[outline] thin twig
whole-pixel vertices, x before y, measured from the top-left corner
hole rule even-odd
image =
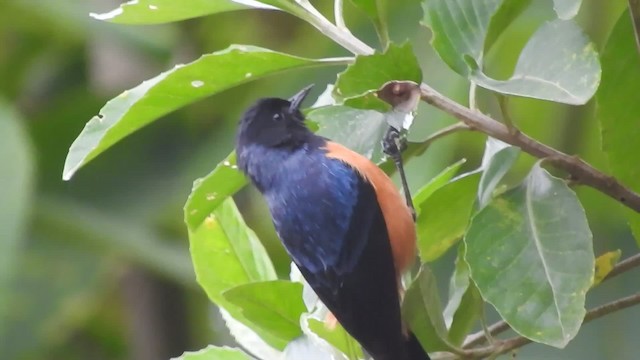
[[[640,254],[636,254],[620,262],[615,266],[603,280],[608,280],[620,274],[630,270],[636,267],[640,266]]]
[[[334,19],[337,27],[343,31],[350,32],[344,20],[343,11],[343,0],[335,0],[334,5]]]
[[[637,212],[640,212],[640,196],[623,185],[614,178],[601,172],[575,156],[571,156],[537,141],[520,132],[513,133],[503,124],[482,113],[473,111],[444,96],[426,84],[421,84],[422,100],[461,120],[469,126],[488,135],[520,148],[524,151],[538,158],[545,158],[556,167],[566,171],[571,174],[573,179],[585,185],[591,186]]]

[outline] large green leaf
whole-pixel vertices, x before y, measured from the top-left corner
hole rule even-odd
[[[458,171],[462,165],[467,161],[464,158],[449,166],[443,170],[438,174],[431,179],[428,183],[423,186],[418,190],[413,198],[413,202],[415,207],[417,211],[421,211],[421,204],[433,194],[437,190],[446,185],[454,176]]]
[[[344,59],[327,59],[317,60],[307,59],[252,46],[234,45],[225,50],[205,55],[190,64],[177,66],[123,93],[111,100],[101,109],[100,114],[91,119],[71,146],[64,166],[63,179],[69,180],[77,170],[120,140],[162,116],[195,101],[252,80],[292,69],[345,63]]]
[[[371,94],[371,92],[377,90],[390,81],[397,80],[412,81],[419,84],[422,80],[422,73],[416,57],[410,44],[406,43],[401,45],[393,44],[388,47],[385,52],[364,56],[358,56],[353,64],[349,65],[346,70],[338,75],[333,94],[335,98],[342,100],[352,99],[352,101],[345,101],[350,107],[366,108],[380,110],[386,110],[388,105]]]
[[[625,12],[620,18],[609,38],[602,55],[603,77],[597,96],[597,111],[596,115],[600,122],[602,131],[602,146],[609,159],[609,164],[614,176],[635,191],[640,193],[640,167],[638,167],[638,155],[640,151],[640,102],[637,97],[640,92],[640,56],[636,48],[634,32],[629,13]],[[640,214],[626,209],[629,221],[638,245],[640,245]]]
[[[171,359],[173,360],[252,360],[253,358],[246,354],[246,353],[239,349],[227,347],[218,347],[210,345],[205,348],[201,350],[192,352],[186,352],[179,357]]]
[[[427,265],[423,265],[418,275],[406,291],[402,306],[402,315],[404,320],[408,323],[409,327],[418,339],[424,348],[430,352],[435,351],[447,351],[453,349],[452,345],[447,342],[447,332],[442,313],[442,309],[438,293],[437,283],[435,278]]]
[[[136,0],[126,2],[122,4],[117,8],[111,11],[99,14],[91,13],[90,16],[98,20],[103,20],[115,23],[126,24],[157,24],[171,22],[198,17],[219,13],[252,8],[252,6],[248,6],[231,0],[218,0],[214,1],[206,0],[183,0],[179,1],[171,0]],[[273,7],[255,2],[257,6],[262,5],[262,8],[273,9]]]
[[[5,315],[8,310],[7,302],[11,292],[11,286],[15,266],[20,253],[21,243],[25,232],[31,203],[34,181],[34,174],[32,152],[27,132],[23,128],[17,115],[5,102],[0,102],[0,163],[2,167],[0,174],[0,197],[2,204],[0,208],[0,338],[3,337]]]
[[[231,288],[223,293],[224,298],[241,310],[244,317],[270,334],[288,343],[303,333],[300,327],[300,315],[307,311],[302,298],[302,284],[283,280],[268,281],[248,283]]]
[[[576,105],[581,105],[587,102],[594,94],[598,87],[601,71],[597,53],[594,46],[579,26],[572,21],[557,20],[544,24],[530,39],[521,53],[513,74],[508,80],[495,80],[484,74],[478,64],[470,64],[472,71],[471,80],[480,86],[500,93],[534,98]]]
[[[581,6],[582,0],[554,0],[554,9],[560,19],[567,20],[572,18],[576,16]]]
[[[206,218],[216,208],[227,198],[242,188],[247,182],[243,174],[237,169],[235,152],[232,152],[221,162],[216,166],[212,172],[201,178],[194,181],[192,189],[184,208],[184,212],[185,222],[190,229],[196,229]]]
[[[228,197],[202,224],[194,229],[189,229],[190,250],[198,283],[202,286],[210,299],[236,319],[258,333],[267,343],[278,349],[282,349],[286,346],[286,342],[251,322],[244,317],[239,309],[224,298],[223,293],[231,288],[253,282],[275,280],[276,276],[275,271],[266,251],[253,232],[245,224],[232,199]]]
[[[532,340],[562,348],[577,334],[585,314],[585,295],[591,284],[594,272],[594,260],[591,235],[584,211],[573,191],[561,180],[553,177],[543,170],[538,162],[521,185],[494,199],[472,218],[470,227],[465,237],[466,250],[465,258],[469,266],[471,276],[485,300],[492,304],[500,314],[515,331]]]
[[[484,207],[490,200],[493,195],[493,193],[500,181],[506,174],[516,160],[520,152],[519,148],[511,146],[499,140],[489,137],[486,142],[485,152],[484,152],[482,165],[483,171],[478,188],[478,202],[479,208]]]
[[[467,227],[472,211],[480,177],[480,173],[474,172],[462,176],[448,183],[437,190],[424,201],[419,207],[419,215],[416,222],[418,238],[418,246],[420,257],[423,261],[433,261],[441,256],[463,236]]]

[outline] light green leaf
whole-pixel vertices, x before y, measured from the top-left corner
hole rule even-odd
[[[441,256],[463,236],[467,227],[472,211],[481,173],[473,172],[461,176],[448,183],[437,190],[420,205],[419,215],[416,222],[418,238],[418,246],[420,257],[423,261],[433,261]]]
[[[100,114],[89,121],[81,133],[71,146],[64,166],[63,179],[69,180],[77,170],[123,138],[164,115],[205,97],[215,94],[232,87],[269,75],[292,69],[341,64],[345,63],[344,59],[327,59],[317,60],[307,59],[252,46],[234,45],[225,50],[205,55],[190,64],[177,66],[123,93],[111,100],[101,109]]]
[[[627,186],[636,192],[640,192],[640,169],[638,165],[638,155],[640,151],[640,102],[637,97],[640,92],[640,56],[636,48],[634,32],[629,13],[625,12],[621,16],[611,34],[602,54],[603,78],[596,97],[597,102],[596,115],[600,122],[602,133],[602,147],[608,157],[609,165],[614,176]],[[640,214],[628,209],[626,214],[637,243],[640,247]]]
[[[488,28],[484,43],[484,48],[485,54],[490,51],[498,39],[515,19],[530,5],[531,0],[503,0],[501,5],[492,16]],[[480,64],[478,59],[475,60]]]
[[[500,93],[534,98],[576,105],[581,105],[587,102],[594,94],[598,87],[601,71],[597,53],[593,45],[578,25],[571,21],[556,20],[545,24],[533,35],[521,53],[513,75],[507,80],[496,80],[486,76],[476,64],[472,70],[471,80],[480,86]]]
[[[554,9],[560,19],[567,20],[571,19],[576,16],[581,6],[582,0],[554,0]]]
[[[520,152],[519,148],[511,146],[494,138],[488,137],[486,143],[485,152],[483,156],[482,167],[483,171],[478,188],[478,196],[479,208],[484,207],[490,201],[494,191],[500,181],[506,174],[517,159]]]
[[[410,43],[400,45],[392,44],[385,52],[366,56],[358,56],[353,64],[349,65],[345,71],[339,74],[334,89],[334,97],[343,100],[354,99],[347,104],[352,107],[375,109],[383,111],[389,106],[381,100],[375,98],[370,92],[376,90],[386,83],[393,80],[405,80],[420,83],[422,79],[422,73]]]
[[[318,126],[317,134],[326,137],[347,147],[361,154],[375,162],[381,161],[384,156],[382,149],[381,140],[385,133],[388,127],[383,113],[371,110],[361,110],[343,106],[330,106],[312,110],[307,116],[308,120],[315,122]]]
[[[280,359],[282,356],[282,351],[276,349],[267,343],[253,330],[235,318],[223,308],[218,307],[222,319],[230,334],[238,345],[247,350],[251,355],[256,357],[259,359]],[[240,318],[246,321],[248,321],[241,316]]]
[[[232,199],[228,198],[199,226],[194,229],[189,229],[190,250],[198,283],[202,286],[209,297],[212,301],[229,312],[233,317],[255,331],[270,345],[281,350],[285,347],[287,342],[277,337],[246,319],[237,307],[230,303],[223,297],[222,293],[234,287],[252,282],[274,280],[276,279],[275,271],[266,251],[253,232],[245,224]]]
[[[450,280],[449,293],[449,300],[443,314],[446,325],[449,329],[448,338],[453,345],[460,346],[475,323],[480,317],[482,313],[483,301],[475,285],[470,281],[468,265],[464,259],[465,246],[462,242],[458,249],[458,255],[456,259],[455,269]]]
[[[349,360],[357,360],[363,358],[362,350],[359,344],[346,332],[342,326],[338,323],[334,329],[328,329],[324,322],[310,317],[306,319],[309,330],[324,340],[332,346],[346,355]]]
[[[417,211],[420,211],[422,203],[427,199],[436,191],[447,184],[453,177],[457,173],[460,168],[466,161],[464,158],[449,166],[443,170],[435,176],[426,184],[418,190],[413,198],[413,202],[415,207]]]
[[[300,327],[300,317],[306,310],[302,297],[302,284],[283,280],[268,281],[248,283],[231,288],[223,293],[224,298],[239,309],[245,318],[271,335],[287,343],[302,335],[302,331]]]
[[[99,14],[91,13],[90,16],[98,20],[103,20],[115,23],[126,24],[157,24],[177,21],[219,13],[252,8],[251,6],[244,5],[231,0],[218,0],[214,1],[202,0],[184,0],[177,2],[173,0],[137,0],[125,2],[117,8],[106,13]],[[268,9],[275,9],[263,3],[262,7]]]
[[[186,352],[181,356],[176,358],[172,358],[172,360],[253,360],[253,358],[246,354],[246,353],[239,349],[227,347],[218,347],[210,345],[205,348],[201,350],[192,352]]]
[[[29,137],[24,129],[18,116],[6,103],[0,100],[0,163],[2,167],[0,174],[0,197],[1,201],[0,212],[0,339],[5,329],[5,315],[9,309],[7,303],[12,292],[11,287],[16,261],[20,258],[22,242],[28,221],[34,187],[34,173],[33,156]]]
[[[519,186],[494,199],[472,218],[471,224],[465,237],[466,251],[465,258],[469,266],[471,276],[485,300],[492,304],[498,312],[516,332],[534,341],[562,348],[577,334],[585,314],[585,295],[591,284],[594,271],[594,260],[591,235],[584,211],[573,191],[561,180],[551,176],[537,163],[526,180]]]
[[[237,169],[235,152],[233,152],[215,167],[213,171],[204,177],[194,181],[191,193],[188,198],[184,208],[185,223],[192,230],[198,227],[206,218],[214,210],[227,198],[241,189],[247,182],[243,174]]]
[[[430,352],[435,351],[447,351],[454,348],[447,340],[447,330],[442,315],[442,309],[438,293],[436,280],[432,273],[426,264],[422,266],[418,275],[407,290],[403,301],[402,310],[403,319],[408,323],[409,327],[426,350]]]
[[[288,344],[281,359],[282,360],[298,360],[302,359],[307,360],[332,360],[336,358],[329,348],[323,344],[320,344],[309,336],[305,335],[297,338]],[[335,354],[341,359],[342,359],[342,354]]]
[[[618,250],[605,253],[599,256],[595,261],[595,271],[594,278],[592,286],[596,286],[602,282],[609,274],[613,270],[615,266],[618,262],[621,256],[621,250]]]

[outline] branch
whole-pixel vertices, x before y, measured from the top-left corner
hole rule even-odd
[[[545,158],[556,167],[566,171],[571,175],[573,180],[596,189],[637,212],[640,212],[640,195],[625,187],[614,178],[599,171],[577,157],[568,155],[539,142],[518,131],[510,131],[507,126],[481,113],[469,109],[446,97],[427,85],[421,84],[421,96],[422,100],[462,121],[471,128],[482,132],[488,135],[520,148],[524,151],[538,158]]]
[[[636,254],[620,262],[615,266],[603,280],[608,280],[620,274],[630,270],[636,267],[640,266],[640,254]]]

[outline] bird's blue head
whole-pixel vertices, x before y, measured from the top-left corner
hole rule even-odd
[[[306,87],[287,100],[278,98],[263,98],[254,103],[243,115],[238,130],[236,148],[240,150],[249,145],[256,145],[267,148],[296,148],[307,141],[311,133],[304,123],[304,116],[299,109],[302,102],[308,94],[312,85]]]

